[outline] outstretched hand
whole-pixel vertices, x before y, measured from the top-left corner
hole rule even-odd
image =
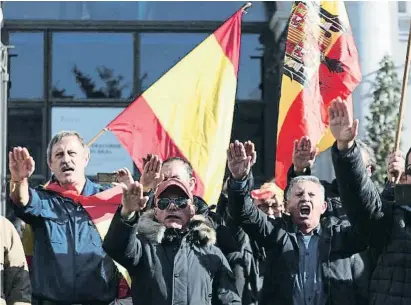
[[[121,215],[124,217],[130,217],[134,212],[138,212],[144,209],[149,199],[149,196],[143,196],[143,188],[141,184],[137,182],[133,182],[132,184],[128,185],[121,183],[123,189],[122,204]]]
[[[337,99],[333,100],[328,110],[329,114],[329,121],[330,129],[333,135],[337,142],[338,150],[345,150],[349,148],[354,144],[354,140],[358,133],[359,120],[354,120],[352,114],[348,109],[347,103],[339,97]]]
[[[317,152],[316,148],[312,146],[311,140],[308,136],[304,136],[299,140],[295,140],[294,143],[292,159],[294,167],[294,171],[297,173],[304,173],[305,170],[312,167],[314,163]]]
[[[152,190],[156,189],[159,184],[164,180],[164,176],[161,172],[162,165],[162,161],[159,156],[155,155],[148,155],[146,159],[147,161],[144,166],[143,172],[140,179],[140,182],[143,186],[145,191],[153,189]]]
[[[231,173],[232,177],[236,180],[243,180],[250,172],[252,166],[256,163],[257,157],[254,144],[250,141],[248,141],[243,144],[237,140],[233,143],[230,143],[227,153],[228,167]]]
[[[9,152],[9,168],[12,182],[20,182],[30,177],[33,173],[35,169],[35,162],[34,160],[25,147],[14,147],[12,151]]]

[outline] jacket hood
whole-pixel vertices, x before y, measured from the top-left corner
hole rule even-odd
[[[216,233],[211,224],[204,216],[200,215],[195,215],[190,221],[189,226],[189,230],[185,239],[199,246],[214,245],[216,242]],[[137,229],[137,233],[142,236],[155,243],[161,243],[163,240],[166,231],[166,227],[158,222],[155,218],[154,210],[148,210],[142,214],[138,222]]]

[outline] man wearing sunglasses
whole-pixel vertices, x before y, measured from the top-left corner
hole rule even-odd
[[[193,196],[189,184],[177,178],[170,178],[159,183],[154,195],[154,208],[142,213],[148,201],[148,197],[143,195],[143,186],[139,183],[130,181],[123,184],[123,196],[122,203],[113,219],[103,244],[105,251],[116,261],[127,269],[132,278],[132,297],[134,305],[145,304],[167,305],[172,304],[186,305],[209,304],[241,304],[235,285],[235,279],[228,263],[221,250],[214,245],[216,241],[216,233],[208,221],[202,215],[195,215],[195,208],[193,204]]]

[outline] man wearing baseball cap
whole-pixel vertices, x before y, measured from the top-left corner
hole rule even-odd
[[[154,208],[141,214],[147,203],[148,197],[143,197],[143,186],[137,182],[129,182],[123,183],[123,196],[122,203],[113,219],[103,244],[104,249],[108,255],[128,270],[132,280],[132,297],[134,305],[145,304],[168,305],[211,304],[217,302],[221,304],[241,304],[240,298],[237,293],[235,286],[235,278],[226,259],[219,248],[215,247],[216,234],[210,223],[203,216],[195,215],[195,209],[193,203],[193,195],[189,185],[176,178],[170,178],[159,183],[154,196]]]

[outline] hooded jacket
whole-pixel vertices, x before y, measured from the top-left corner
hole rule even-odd
[[[136,215],[133,220],[127,221],[120,216],[120,207],[113,219],[103,244],[104,250],[115,260],[127,269],[132,279],[131,291],[134,305],[146,304],[167,305],[176,304],[181,305],[242,304],[235,288],[235,279],[228,263],[221,250],[214,245],[216,241],[216,233],[206,218],[200,215],[194,216],[189,223],[188,230],[184,232],[166,228],[155,220],[154,210],[147,211],[140,216]]]

